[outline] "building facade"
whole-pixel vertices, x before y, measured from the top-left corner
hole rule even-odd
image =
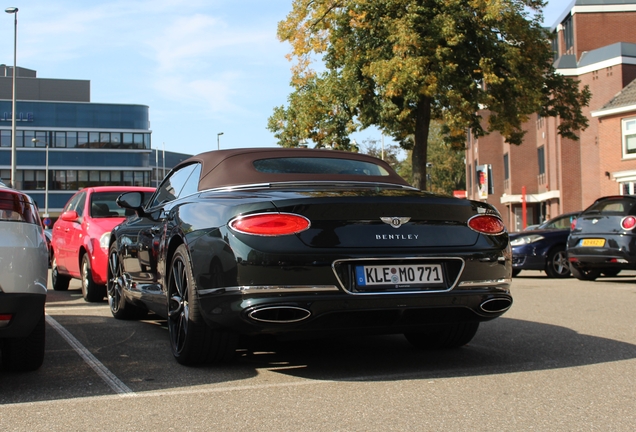
[[[190,155],[152,151],[151,135],[148,106],[142,105],[90,103],[90,82],[85,80],[45,79],[37,78],[35,71],[19,67],[16,79],[16,172],[15,187],[31,195],[36,201],[42,213],[47,209],[52,218],[56,217],[70,197],[81,188],[100,185],[121,185],[154,186],[167,170]],[[11,172],[12,125],[12,78],[13,68],[0,64],[0,176],[5,183],[9,183]],[[47,172],[49,181],[46,191],[46,178]]]
[[[623,122],[623,116],[627,111],[615,112],[617,103],[607,105],[636,78],[636,0],[574,0],[563,13],[552,30],[554,37],[555,67],[559,73],[579,81],[581,86],[587,85],[592,94],[590,105],[582,112],[589,118],[589,127],[578,133],[579,141],[564,139],[557,134],[559,119],[534,116],[523,126],[527,133],[521,146],[509,145],[499,134],[492,134],[477,140],[467,139],[467,185],[469,198],[478,199],[475,169],[477,165],[490,164],[492,168],[494,189],[487,199],[501,212],[510,231],[517,231],[523,228],[524,206],[527,225],[534,224],[567,212],[582,210],[600,196],[621,193],[631,190],[625,184],[636,181],[636,176],[627,173],[636,168],[631,166],[636,157],[622,151],[623,146],[621,127],[636,129],[636,123]]]

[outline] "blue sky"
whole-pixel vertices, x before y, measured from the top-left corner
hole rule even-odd
[[[42,0],[10,1],[3,7],[18,6],[18,66],[36,70],[39,78],[81,79],[91,81],[91,102],[149,105],[153,148],[192,154],[217,149],[217,133],[222,132],[220,148],[267,147],[277,145],[274,136],[265,127],[274,107],[285,104],[289,93],[290,63],[285,57],[290,47],[278,41],[276,34],[277,23],[291,10],[291,0],[125,0],[121,1],[83,0]],[[0,17],[0,63],[13,65],[13,15],[5,14]],[[572,0],[550,0],[545,10],[546,25],[550,27]],[[358,142],[368,138],[381,139],[378,130],[366,130],[355,135]]]

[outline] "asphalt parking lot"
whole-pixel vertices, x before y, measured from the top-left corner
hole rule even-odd
[[[50,291],[47,306],[47,348],[44,365],[38,372],[19,374],[0,373],[0,427],[4,430],[282,430],[361,431],[414,430],[490,431],[494,430],[607,431],[633,431],[636,427],[636,273],[590,282],[548,279],[540,273],[524,271],[513,281],[514,306],[502,318],[483,324],[474,340],[461,350],[421,352],[413,349],[402,336],[346,337],[300,342],[271,342],[239,352],[237,360],[229,365],[191,368],[178,365],[171,355],[164,321],[119,321],[112,318],[106,303],[90,304],[83,302],[76,280],[67,292]]]

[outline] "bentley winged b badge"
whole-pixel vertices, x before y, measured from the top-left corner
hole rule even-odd
[[[380,219],[385,223],[390,225],[394,228],[398,228],[407,223],[411,218],[409,217],[381,217]]]

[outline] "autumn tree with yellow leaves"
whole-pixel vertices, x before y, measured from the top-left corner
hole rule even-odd
[[[509,143],[522,144],[524,134],[522,126],[533,113],[560,117],[559,132],[564,137],[577,139],[576,131],[588,125],[580,109],[589,103],[590,93],[577,82],[556,72],[548,33],[542,26],[543,0],[293,0],[291,12],[279,23],[278,37],[291,45],[293,91],[289,96],[287,106],[276,107],[267,125],[283,146],[292,147],[311,140],[319,147],[328,145],[345,150],[350,149],[350,133],[375,125],[412,154],[413,185],[426,190],[427,149],[431,120],[442,123],[444,139],[455,148],[463,147],[468,129],[476,138],[498,130]]]

